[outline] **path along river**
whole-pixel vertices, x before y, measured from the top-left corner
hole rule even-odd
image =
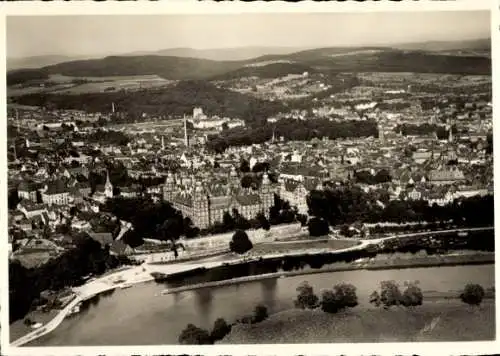
[[[98,297],[78,314],[65,319],[54,331],[24,346],[64,346],[176,344],[178,336],[183,328],[189,323],[209,329],[217,317],[222,317],[231,322],[240,317],[251,312],[257,303],[263,303],[273,312],[291,308],[296,294],[295,288],[306,279],[315,289],[318,294],[321,289],[332,287],[336,283],[345,281],[356,285],[360,306],[368,304],[368,296],[383,280],[410,281],[418,280],[425,295],[431,295],[433,291],[458,293],[466,283],[478,283],[487,288],[494,286],[494,264],[461,266],[418,268],[370,271],[364,270],[325,273],[264,280],[236,285],[232,285],[181,292],[176,294],[161,295],[161,291],[165,289],[165,285],[152,282],[139,284],[127,289],[117,289],[111,295]]]

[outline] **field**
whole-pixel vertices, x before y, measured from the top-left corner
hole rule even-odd
[[[268,319],[256,325],[245,325],[239,324],[233,327],[232,331],[221,343],[226,344],[249,343],[323,343],[336,342],[341,343],[364,342],[409,342],[493,340],[495,336],[495,306],[493,300],[485,300],[479,308],[468,306],[456,300],[432,302],[424,301],[424,305],[413,309],[392,308],[388,310],[371,308],[356,308],[336,314],[328,314],[318,310],[313,311],[293,309],[275,314]]]
[[[98,77],[74,77],[57,74],[52,74],[43,86],[38,85],[34,86],[14,86],[8,89],[8,96],[14,96],[42,92],[64,94],[101,93],[102,92],[115,92],[121,90],[135,90],[152,88],[166,86],[174,82],[154,75],[120,76]]]
[[[443,74],[420,73],[400,72],[401,73],[373,72],[368,73],[358,73],[359,78],[380,84],[396,84],[400,83],[409,84],[418,84],[422,85],[439,83],[443,85],[461,86],[485,84],[492,84],[491,76],[485,75],[465,75]]]

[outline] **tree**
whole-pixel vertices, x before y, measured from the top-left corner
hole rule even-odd
[[[259,226],[263,229],[267,231],[271,230],[270,229],[270,224],[265,215],[261,212],[256,217],[259,223]]]
[[[348,308],[346,307],[352,308],[358,305],[358,302],[356,292],[356,288],[354,285],[346,283],[340,283],[336,285],[333,288],[339,302],[340,308]]]
[[[186,328],[180,334],[178,339],[180,344],[189,345],[198,345],[213,344],[209,334],[206,330],[199,328],[192,324],[188,324]]]
[[[227,322],[222,318],[218,318],[214,323],[214,325],[210,336],[211,336],[212,343],[213,342],[220,340],[222,340],[231,330],[231,326],[227,324]]]
[[[369,299],[369,303],[372,304],[373,304],[377,307],[379,307],[381,303],[381,299],[379,293],[376,291],[375,291],[370,295]]]
[[[406,288],[403,293],[402,295],[401,304],[407,307],[413,306],[417,306],[422,305],[423,299],[423,294],[421,288],[418,287],[418,282],[412,282],[410,283],[406,283]]]
[[[244,173],[248,173],[250,172],[250,168],[249,163],[246,159],[243,159],[240,164],[240,172]]]
[[[232,239],[229,246],[231,251],[239,254],[243,254],[252,249],[253,245],[251,241],[250,241],[246,232],[242,230],[237,230],[233,235]]]
[[[231,215],[230,213],[226,211],[223,215],[223,222],[222,222],[225,228],[226,228],[229,230],[233,229],[235,224],[235,220]]]
[[[252,185],[254,181],[252,177],[253,176],[248,175],[244,175],[241,179],[241,186],[244,188],[250,188]]]
[[[303,214],[297,214],[296,217],[299,222],[300,222],[302,227],[306,226],[307,224],[307,216]]]
[[[324,220],[320,218],[315,217],[311,219],[310,219],[308,223],[308,228],[310,236],[314,236],[315,237],[328,235],[329,231],[329,227],[327,221]]]
[[[477,284],[472,284],[472,283],[466,285],[463,292],[460,295],[460,299],[465,303],[471,305],[480,305],[485,295],[485,291],[483,287],[481,285]]]
[[[268,313],[267,308],[263,305],[260,304],[255,307],[253,317],[253,321],[254,323],[258,323],[263,321],[268,318]]]
[[[394,305],[399,305],[402,298],[402,295],[398,285],[393,281],[382,281],[381,285],[380,302],[384,305],[385,309]]]
[[[308,309],[313,309],[317,307],[319,298],[315,295],[313,291],[313,287],[309,285],[308,281],[304,281],[298,286],[296,290],[298,293],[297,297],[294,301],[295,308]]]
[[[335,313],[339,310],[338,306],[337,297],[335,294],[333,290],[325,290],[322,292],[322,296],[320,304],[322,311],[329,313]]]
[[[351,284],[341,283],[334,286],[333,290],[327,290],[323,291],[322,295],[322,299],[320,303],[321,309],[326,312],[331,313],[335,313],[342,309],[356,307],[358,304],[356,292],[356,288]]]

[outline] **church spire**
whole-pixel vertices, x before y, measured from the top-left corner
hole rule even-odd
[[[113,197],[113,186],[110,180],[109,175],[109,170],[106,170],[106,176],[105,191],[105,195],[108,199],[109,198]]]

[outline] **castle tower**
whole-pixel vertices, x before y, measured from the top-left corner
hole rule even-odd
[[[163,199],[170,202],[172,199],[174,194],[175,188],[175,181],[172,173],[170,171],[167,176],[163,190]]]
[[[272,189],[270,180],[268,175],[267,172],[265,172],[262,179],[262,183],[260,191],[260,195],[262,203],[262,207],[264,212],[264,214],[268,219],[269,215],[269,209],[273,206],[274,202],[274,195]]]
[[[197,227],[201,228],[205,228],[211,225],[211,216],[209,206],[209,198],[205,190],[200,181],[196,181],[194,190],[193,195],[193,222]]]
[[[109,172],[107,169],[106,176],[106,182],[104,187],[105,193],[106,198],[112,198],[113,196],[113,186],[110,180],[109,176]]]
[[[164,150],[165,150],[165,147],[164,136],[162,136],[161,141],[161,149]]]

